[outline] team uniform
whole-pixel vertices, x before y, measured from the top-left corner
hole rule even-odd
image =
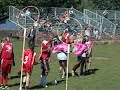
[[[51,50],[42,51],[41,49],[40,53],[41,67],[43,69],[45,69],[50,70],[49,64],[48,60],[49,62],[50,54],[51,54]],[[42,49],[47,49],[51,48],[51,44],[50,41],[48,41],[44,40],[42,43]],[[43,72],[43,74],[44,74],[44,73]]]
[[[3,89],[7,88],[8,89],[9,88],[7,84],[8,84],[8,75],[11,71],[12,64],[15,65],[14,58],[13,46],[12,43],[6,42],[7,43],[3,43],[2,46],[0,58],[1,60],[1,69],[2,77],[0,81],[3,83],[0,83],[4,85],[1,85],[2,90]]]
[[[73,42],[73,41],[70,34],[69,33],[65,33],[61,36],[65,39],[65,43],[70,44]]]
[[[13,46],[11,43],[4,43],[4,44],[1,51],[1,64],[2,72],[10,73],[13,60],[14,60]]]
[[[24,71],[30,73],[28,72],[32,72],[32,68],[35,61],[36,53],[33,53],[35,52],[29,49],[26,49],[24,52],[24,56],[23,65],[23,69]]]
[[[83,68],[86,61],[86,54],[88,49],[86,43],[85,45],[85,41],[84,43],[76,43],[73,50],[74,54],[77,55],[77,64],[75,65],[74,66],[71,72],[72,72],[72,76],[74,76],[74,73],[79,66],[81,65],[80,74],[81,75],[85,74],[83,72]]]
[[[46,77],[48,73],[49,69],[50,71],[49,61],[51,53],[51,49],[50,51],[51,46],[51,42],[46,40],[45,39],[42,43],[40,52],[40,56],[41,64],[42,72],[41,76],[40,85],[44,87],[47,87],[46,83],[45,80],[46,82]]]
[[[30,78],[32,71],[34,62],[35,63],[36,63],[35,59],[36,57],[36,53],[33,51],[34,47],[32,46],[31,45],[30,49],[28,49],[24,50],[23,64],[23,71],[27,72],[25,73],[27,74],[23,77],[23,81],[22,85],[23,83],[23,88],[26,88],[26,90],[29,90],[29,86]]]
[[[60,72],[62,71],[62,78],[64,78],[65,77],[66,67],[67,66],[67,51],[68,51],[67,49],[68,49],[68,45],[62,42],[60,43],[59,44],[54,46],[53,50],[52,50],[52,53],[57,53],[57,57],[59,61],[59,65],[60,65]],[[60,74],[61,74],[61,73]]]

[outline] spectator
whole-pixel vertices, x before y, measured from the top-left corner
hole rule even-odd
[[[90,28],[89,24],[85,29],[85,30],[84,34],[90,37],[91,26]]]
[[[95,39],[98,40],[99,36],[99,32],[96,28],[93,32]]]

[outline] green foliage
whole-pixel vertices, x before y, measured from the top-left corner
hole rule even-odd
[[[68,7],[70,8],[72,6],[77,9],[81,11],[83,11],[83,9],[107,9],[120,10],[120,0],[0,0],[0,21],[1,23],[5,22],[5,21],[8,17],[9,13],[8,15],[8,6],[13,5],[13,6],[17,6],[17,7],[19,6],[24,7],[28,5],[34,5],[38,7]]]
[[[96,7],[96,9],[107,9],[110,10],[108,9],[116,10],[120,10],[120,0],[92,0]]]

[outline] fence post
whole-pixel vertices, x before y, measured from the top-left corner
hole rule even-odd
[[[85,8],[84,10],[84,23],[86,18],[85,12]]]
[[[54,14],[56,18],[56,6],[55,8],[55,11]]]
[[[96,12],[96,23],[98,21],[97,14],[97,9]]]
[[[115,23],[113,34],[113,39],[115,39],[116,28],[116,24]]]
[[[116,22],[116,10],[115,12],[115,24]]]

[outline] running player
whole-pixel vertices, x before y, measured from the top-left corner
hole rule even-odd
[[[0,54],[1,62],[2,76],[2,82],[3,86],[2,84],[2,89],[9,88],[8,85],[8,75],[11,71],[12,63],[14,67],[15,66],[14,57],[13,46],[11,42],[10,44],[10,39],[8,36],[5,40],[5,42],[1,50],[1,56]]]
[[[67,63],[67,50],[68,52],[67,48],[68,50],[68,45],[62,42],[60,43],[59,43],[56,45],[54,47],[52,51],[52,53],[57,53],[57,57],[59,61],[60,68],[60,72],[62,72],[62,78],[66,77],[65,76]]]
[[[72,76],[75,76],[75,72],[77,68],[81,65],[80,74],[81,76],[85,74],[84,73],[83,70],[86,59],[87,47],[86,43],[85,45],[86,41],[87,40],[83,39],[81,44],[81,42],[75,44],[74,47],[73,51],[75,55],[76,53],[77,57],[77,61],[78,59],[77,63],[73,66],[72,72],[71,70]]]

